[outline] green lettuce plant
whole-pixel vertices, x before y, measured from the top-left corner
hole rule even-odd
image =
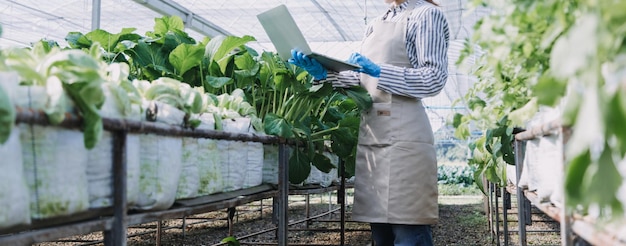
[[[349,175],[353,173],[359,110],[371,106],[371,100],[365,90],[359,87],[343,89],[334,89],[329,85],[313,86],[311,76],[303,70],[281,60],[275,53],[267,52],[259,53],[247,46],[248,42],[255,41],[254,37],[219,36],[197,42],[184,32],[184,25],[181,19],[175,16],[169,17],[155,18],[154,30],[142,36],[133,33],[134,28],[124,28],[121,33],[112,34],[102,30],[96,30],[86,34],[73,32],[67,35],[68,42],[72,48],[85,49],[96,43],[104,43],[102,51],[104,60],[108,62],[126,61],[131,69],[130,78],[142,81],[153,81],[161,80],[165,77],[183,82],[193,88],[204,88],[204,94],[192,98],[202,98],[205,106],[210,100],[215,105],[231,109],[242,115],[249,115],[256,130],[269,134],[295,140],[302,144],[295,148],[290,161],[292,183],[301,183],[309,174],[312,164],[322,171],[329,172],[333,166],[328,158],[322,155],[322,151],[331,151],[339,155],[347,166]],[[169,101],[173,105],[184,105],[180,98],[173,88],[158,86],[145,93],[150,98]],[[218,129],[221,117],[215,116]],[[236,100],[230,103],[231,96],[236,96]],[[220,97],[224,101],[220,106]]]
[[[104,101],[104,97],[101,86],[104,80],[99,72],[100,68],[99,63],[100,58],[99,45],[94,45],[88,53],[78,50],[62,50],[58,47],[50,46],[49,42],[42,41],[37,43],[30,49],[12,48],[3,51],[6,68],[18,72],[22,84],[28,86],[44,86],[49,99],[45,110],[51,124],[58,124],[64,120],[68,103],[65,95],[69,96],[83,119],[84,143],[86,148],[91,149],[100,139],[102,132],[102,122],[98,111]]]
[[[481,59],[471,72],[478,77],[478,81],[463,100],[470,109],[468,113],[454,117],[458,136],[467,138],[471,125],[482,131],[492,130],[491,137],[500,135],[502,140],[510,134],[508,128],[519,127],[534,114],[539,106],[553,107],[561,104],[563,125],[574,129],[565,150],[565,191],[568,211],[577,210],[584,212],[591,207],[595,207],[596,213],[609,218],[622,213],[623,207],[615,195],[624,180],[617,170],[626,153],[626,132],[622,126],[626,119],[626,38],[626,14],[622,9],[626,8],[626,2],[616,0],[596,2],[584,1],[516,1],[508,2],[475,0],[474,5],[485,5],[494,9],[495,14],[482,19],[476,27],[476,33],[467,47],[466,56],[482,49]],[[481,139],[476,141],[475,146],[486,150],[473,158],[477,164],[491,167],[496,175],[486,175],[490,181],[501,184],[504,177],[495,170],[501,169],[500,164],[492,165],[484,164],[489,160],[505,155],[503,150],[491,152],[487,151],[487,144],[492,143],[486,135]],[[486,168],[478,168],[479,173],[487,173]],[[505,127],[506,131],[496,130]]]

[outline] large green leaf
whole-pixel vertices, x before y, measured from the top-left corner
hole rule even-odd
[[[163,45],[163,49],[167,52],[171,52],[177,47],[182,44],[192,44],[196,45],[196,42],[196,41],[185,32],[181,30],[175,30],[168,32],[162,40],[164,40]],[[205,47],[204,46],[204,44],[197,44],[197,45]]]
[[[315,167],[319,170],[325,173],[329,173],[332,169],[337,168],[331,161],[328,157],[320,153],[315,153],[312,162]]]
[[[292,151],[295,153],[290,156],[289,162],[289,181],[294,184],[299,184],[307,179],[311,171],[311,160],[309,156],[303,151],[299,148],[296,148]]]
[[[347,157],[352,155],[352,150],[356,147],[357,141],[357,135],[353,134],[351,129],[344,127],[332,132],[331,137],[332,142],[331,143],[331,147],[334,153],[341,157]]]
[[[591,155],[589,150],[582,152],[577,156],[570,160],[568,165],[566,166],[565,177],[565,190],[566,194],[569,199],[565,200],[571,205],[576,205],[585,199],[585,195],[584,191],[588,190],[586,182],[584,182],[584,178],[588,168],[589,168],[591,161]]]
[[[206,44],[205,56],[209,58],[209,61],[214,61],[218,64],[220,68],[222,73],[225,73],[227,67],[234,53],[232,53],[234,50],[239,48],[247,43],[251,41],[256,41],[255,37],[249,36],[238,37],[230,36],[219,36],[209,41],[207,45]]]
[[[83,48],[87,48],[91,47],[92,43],[92,41],[87,38],[83,33],[79,32],[70,32],[66,35],[65,39],[70,47],[73,48],[78,49]]]
[[[18,48],[10,48],[2,50],[2,57],[4,64],[7,68],[12,70],[19,74],[22,81],[24,81],[25,85],[44,85],[46,79],[45,75],[40,73],[37,69],[39,65],[41,59],[31,52],[26,49]],[[39,45],[35,45],[34,51]]]
[[[14,107],[11,102],[7,93],[1,85],[0,87],[0,144],[4,144],[8,139],[14,126],[16,114]]]
[[[544,75],[539,78],[538,82],[532,89],[534,94],[537,98],[537,102],[542,105],[547,105],[551,106],[555,105],[564,94],[567,85],[566,81],[559,80],[553,77],[548,75]]]
[[[208,75],[206,78],[204,86],[205,90],[210,91],[214,88],[220,88],[233,82],[232,78],[228,77],[217,77]]]
[[[65,90],[73,100],[78,108],[83,120],[84,147],[91,150],[98,142],[101,138],[103,130],[102,120],[96,105],[89,103],[90,99],[88,98],[84,98],[84,95],[89,93],[84,93],[83,90],[90,90],[85,88],[89,84],[81,83],[76,83],[72,84],[64,84],[64,88]]]
[[[240,246],[240,242],[234,236],[231,236],[227,237],[220,241],[223,243],[227,243],[228,246]]]
[[[169,55],[169,60],[172,65],[179,76],[183,76],[188,70],[201,64],[204,54],[204,48],[203,46],[188,44],[181,44],[173,50]]]
[[[626,122],[626,91],[620,90],[612,96],[607,103],[608,103],[607,107],[604,112],[606,119],[607,131],[612,132],[616,136],[618,140],[616,144],[620,154],[623,157],[626,153],[626,127],[623,127],[623,123]]]
[[[357,105],[360,110],[366,110],[372,107],[373,102],[371,97],[365,88],[358,86],[354,87],[347,88],[343,91],[345,91],[346,95],[355,101]]]
[[[589,204],[596,202],[602,205],[611,205],[616,203],[619,204],[619,201],[616,195],[622,183],[622,177],[619,171],[616,167],[616,164],[612,156],[612,151],[608,144],[605,145],[599,160],[594,166],[598,168],[593,172],[587,172],[586,175],[588,175],[590,180],[589,186],[585,193],[587,197]],[[619,210],[612,212],[617,212],[612,216],[616,216],[618,211],[621,212],[622,207],[618,206]]]
[[[170,16],[164,16],[161,18],[155,18],[155,20],[154,33],[157,34],[162,37],[166,35],[169,31],[183,30],[185,29],[183,20],[178,16],[174,15]]]
[[[267,113],[264,119],[265,125],[265,132],[270,135],[280,136],[286,138],[293,138],[294,136],[293,128],[288,121],[273,113]]]
[[[93,42],[98,42],[106,52],[114,52],[122,35],[130,34],[136,30],[136,28],[123,28],[121,32],[117,34],[112,34],[104,30],[100,29],[95,30],[90,32],[85,35],[85,37]]]
[[[168,74],[172,74],[172,72],[167,68],[169,64],[167,63],[168,55],[162,49],[161,45],[157,43],[152,42],[140,41],[132,50],[130,53],[134,63],[136,67],[142,68],[142,75],[147,77],[148,79],[153,80]]]

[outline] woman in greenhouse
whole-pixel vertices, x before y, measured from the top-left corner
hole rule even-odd
[[[353,210],[353,220],[370,223],[374,245],[433,245],[431,225],[438,222],[438,203],[436,154],[432,129],[420,99],[437,95],[444,87],[447,77],[449,33],[447,21],[443,13],[432,0],[383,0],[391,6],[386,13],[369,24],[359,53],[353,53],[348,61],[362,66],[358,71],[331,72],[326,70],[320,63],[296,50],[292,50],[291,63],[307,70],[317,82],[329,82],[338,87],[361,85],[367,89],[374,102],[372,108],[362,114],[357,152],[355,180],[355,196]]]

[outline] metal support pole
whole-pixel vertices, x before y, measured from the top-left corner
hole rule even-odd
[[[343,246],[345,243],[345,188],[345,167],[343,161],[339,161],[340,183],[340,187],[337,193],[337,201],[340,206],[340,228],[341,232],[340,239],[340,245]]]
[[[511,207],[511,203],[510,198],[511,200],[510,193],[506,190],[506,186],[501,188],[501,192],[503,195],[503,229],[504,245],[507,246],[509,245],[508,241],[509,237],[508,226],[508,211]]]
[[[127,133],[124,131],[117,131],[112,132],[113,138],[113,202],[114,215],[112,229],[104,231],[104,245],[125,246],[127,243],[127,189],[127,179],[126,146],[126,139]]]
[[[186,228],[187,226],[186,221],[186,217],[185,215],[182,219],[182,230],[181,234],[182,232],[183,239],[186,239]]]
[[[156,246],[160,246],[162,245],[161,242],[163,230],[163,224],[162,220],[159,219],[157,222],[156,237]]]
[[[522,189],[516,183],[518,210],[518,219],[519,241],[520,239],[519,246],[527,246],[526,233],[526,215],[525,208],[527,204],[525,202],[526,198],[525,197]],[[515,154],[516,176],[516,180],[519,182],[523,168],[523,163],[525,151],[525,141],[515,140],[514,147]]]
[[[500,234],[499,215],[499,201],[498,203],[499,198],[498,193],[498,189],[497,184],[493,183],[491,184],[492,188],[493,193],[494,191],[495,207],[494,211],[495,217],[495,225],[497,244],[495,245],[500,246]]]
[[[289,170],[288,163],[289,155],[286,144],[282,143],[279,146],[279,169],[278,192],[279,199],[278,202],[278,246],[286,246],[288,240],[287,236],[288,230],[288,211],[289,177]]]
[[[263,199],[261,199],[260,202],[260,219],[263,219]]]
[[[305,197],[305,214],[307,219],[311,218],[310,217],[310,194],[306,194]],[[308,219],[305,224],[305,227],[308,229],[311,223],[310,219],[309,221]]]
[[[101,0],[93,0],[92,3],[92,28],[90,29],[95,30],[100,28],[101,4]]]
[[[228,236],[233,236],[234,234],[234,222],[233,220],[236,212],[236,208],[234,207],[232,207],[227,209],[227,213],[228,213],[227,217],[228,225]]]
[[[332,209],[332,192],[328,192],[329,201],[328,206],[328,211],[331,211]],[[332,219],[333,217],[333,213],[329,213],[329,219]]]
[[[574,243],[574,233],[572,227],[572,220],[573,216],[572,212],[565,208],[561,210],[560,221],[561,244],[564,246],[568,246],[577,245],[581,243]],[[561,144],[561,148],[565,148],[566,145],[571,135],[571,129],[561,128],[560,135]],[[561,170],[564,176],[566,168],[565,155],[565,151],[562,151],[563,155],[562,157],[563,163]],[[566,194],[565,185],[565,177],[562,177],[560,187],[562,194]],[[568,197],[564,195],[562,197],[562,205],[566,207]]]

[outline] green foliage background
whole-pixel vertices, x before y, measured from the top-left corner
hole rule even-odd
[[[474,36],[467,44],[463,58],[476,53],[481,59],[469,72],[477,76],[479,80],[460,101],[470,109],[469,113],[456,115],[454,119],[457,138],[468,138],[471,130],[477,129],[483,131],[483,137],[472,143],[473,155],[469,163],[477,167],[476,179],[485,176],[494,183],[504,185],[504,167],[513,156],[509,147],[514,127],[525,127],[525,122],[537,112],[538,107],[557,107],[563,112],[562,123],[573,129],[573,136],[569,139],[565,152],[566,168],[565,185],[568,209],[586,213],[589,207],[596,206],[604,219],[623,212],[623,207],[616,195],[623,180],[617,169],[626,152],[626,131],[623,125],[626,120],[626,13],[626,2],[618,0],[599,1],[577,0],[561,1],[557,0],[535,1],[514,0],[510,1],[484,0],[474,0],[472,6],[487,6],[494,10],[492,15],[483,19],[477,24]]]

